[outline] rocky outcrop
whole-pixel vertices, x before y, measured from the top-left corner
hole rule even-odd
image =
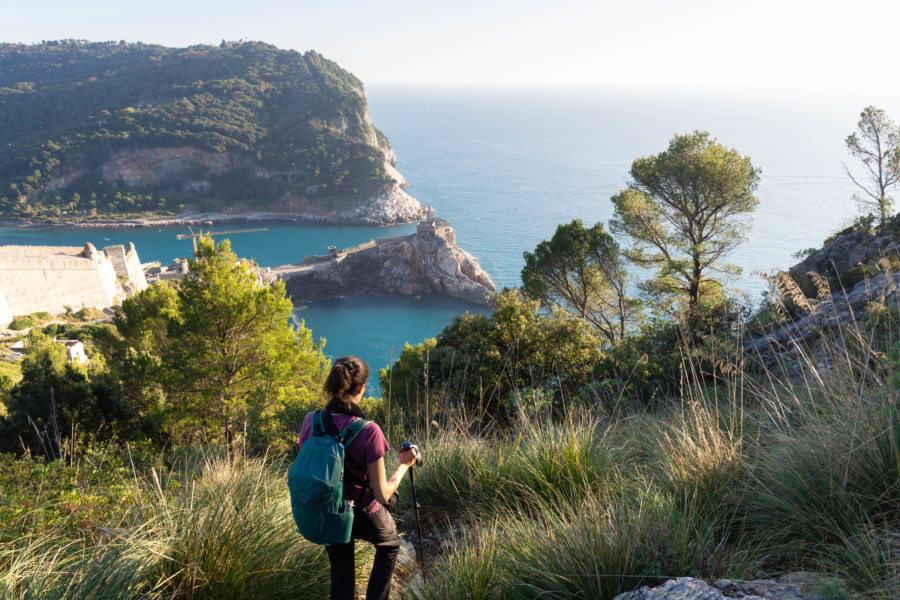
[[[823,332],[834,330],[843,325],[854,326],[864,321],[868,305],[872,302],[887,303],[896,305],[900,304],[900,274],[882,273],[872,278],[860,281],[848,292],[841,291],[821,300],[811,300],[807,309],[800,312],[797,317],[762,334],[748,338],[745,343],[745,351],[760,356],[767,362],[783,352],[806,346],[822,337]]]
[[[123,151],[116,154],[100,167],[100,177],[108,182],[141,189],[151,188],[176,182],[181,192],[206,193],[213,187],[212,178],[235,168],[251,168],[258,178],[287,178],[292,174],[272,172],[252,163],[243,155],[236,153],[213,153],[186,146],[173,148],[155,148]],[[357,202],[337,207],[296,194],[288,194],[271,202],[268,211],[252,213],[240,210],[231,210],[225,215],[212,213],[204,215],[203,219],[240,218],[238,217],[280,219],[331,225],[350,225],[381,226],[418,221],[425,216],[426,208],[403,190],[407,182],[394,166],[396,159],[389,147],[385,152],[385,170],[395,183],[374,197],[362,198]],[[194,216],[183,216],[168,220],[191,220]],[[315,195],[316,189],[308,189],[308,193]]]
[[[900,256],[900,245],[892,235],[874,235],[860,231],[853,231],[841,235],[791,268],[789,274],[781,274],[772,278],[777,288],[777,296],[788,299],[793,306],[793,318],[747,338],[744,347],[746,351],[768,363],[775,361],[783,352],[803,348],[822,355],[822,343],[835,337],[828,334],[843,326],[857,327],[865,321],[870,302],[900,305],[900,275],[889,269],[890,259]],[[818,286],[820,295],[814,298],[804,297],[815,291]],[[833,290],[846,285],[848,289]],[[834,285],[829,290],[829,279]]]
[[[732,599],[755,600],[811,600],[815,597],[812,592],[802,589],[800,585],[772,580],[745,581],[719,580],[711,585],[702,580],[686,577],[666,581],[663,585],[654,588],[644,587],[618,595],[613,600],[727,600]]]
[[[875,235],[862,231],[853,231],[837,236],[833,241],[822,248],[812,253],[799,263],[790,269],[791,272],[802,273],[814,272],[823,275],[833,275],[842,274],[857,266],[871,263],[886,255],[900,255],[900,245],[891,234]]]
[[[493,281],[481,268],[476,258],[456,246],[454,232],[448,221],[436,219],[420,222],[416,233],[408,236],[374,239],[357,247],[343,250],[330,249],[329,255],[306,257],[301,263],[272,268],[269,273],[284,280],[287,291],[295,303],[301,303],[308,300],[367,292],[377,292],[404,295],[429,294],[441,294],[485,305],[489,295],[495,288]]]
[[[424,206],[404,191],[398,183],[389,189],[373,197],[354,205],[338,208],[324,207],[300,197],[291,197],[286,200],[284,208],[280,213],[267,213],[276,217],[287,218],[307,222],[331,225],[349,225],[380,226],[413,222],[424,217],[426,210]]]

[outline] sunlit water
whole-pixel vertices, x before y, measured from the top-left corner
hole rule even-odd
[[[748,233],[748,241],[730,257],[744,272],[731,286],[756,301],[765,284],[752,273],[790,266],[796,251],[821,244],[822,239],[851,220],[856,211],[843,165],[847,160],[843,139],[853,130],[858,112],[868,100],[774,96],[760,99],[736,95],[692,95],[656,92],[635,93],[387,87],[370,86],[367,93],[374,122],[390,138],[411,194],[453,223],[459,245],[476,256],[501,287],[518,284],[523,252],[552,235],[557,225],[579,217],[587,224],[608,220],[613,212],[609,197],[625,186],[633,159],[664,150],[673,134],[707,129],[721,142],[749,156],[762,173],[758,196],[761,202]],[[436,334],[460,312],[482,309],[453,299],[370,296],[319,302],[297,308],[294,315],[327,341],[327,355],[359,354],[376,370],[398,355],[405,342],[417,343]],[[378,237],[413,233],[414,225],[380,228],[337,228],[268,223],[269,231],[231,236],[233,250],[266,266],[295,262],[307,254],[323,253],[328,245],[347,247]],[[91,240],[97,247],[134,241],[143,262],[190,255],[191,243],[174,239],[184,227],[124,230],[0,229],[0,243],[78,245]],[[898,119],[900,103],[881,106]],[[240,228],[244,224],[230,222],[216,228]]]

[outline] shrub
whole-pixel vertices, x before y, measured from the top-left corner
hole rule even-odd
[[[830,399],[836,401],[817,414],[803,413],[803,426],[782,433],[762,457],[756,475],[759,481],[749,492],[752,525],[784,545],[807,550],[821,544],[843,545],[856,536],[859,530],[871,524],[900,525],[900,412],[890,392],[881,397]]]
[[[15,319],[10,323],[9,328],[13,330],[21,330],[26,329],[33,326],[35,322],[32,318],[28,317],[20,317]]]

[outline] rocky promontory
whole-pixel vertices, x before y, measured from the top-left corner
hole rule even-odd
[[[388,138],[372,123],[362,80],[315,51],[301,53],[258,42],[223,42],[217,46],[166,47],[154,45],[63,40],[36,45],[0,44],[0,113],[16,117],[0,120],[0,138],[6,141],[0,153],[0,219],[9,224],[67,226],[135,226],[193,222],[198,214],[207,220],[232,218],[300,221],[333,225],[386,225],[415,222],[425,216],[425,208],[407,193]]]
[[[455,242],[455,232],[448,221],[441,219],[429,219],[419,222],[416,233],[405,236],[374,239],[357,247],[340,250],[330,247],[327,255],[305,257],[300,263],[271,268],[268,273],[283,280],[288,294],[296,304],[315,299],[370,292],[406,295],[442,294],[480,304],[487,304],[489,295],[495,288],[492,279],[480,266],[476,258],[458,247]]]

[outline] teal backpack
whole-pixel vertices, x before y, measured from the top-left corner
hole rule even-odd
[[[311,436],[305,441],[289,472],[288,481],[293,515],[299,532],[309,541],[318,544],[349,543],[353,520],[353,508],[343,502],[343,489],[345,450],[365,426],[372,422],[362,419],[353,420],[342,432],[338,433],[330,412],[317,410],[312,416]]]

